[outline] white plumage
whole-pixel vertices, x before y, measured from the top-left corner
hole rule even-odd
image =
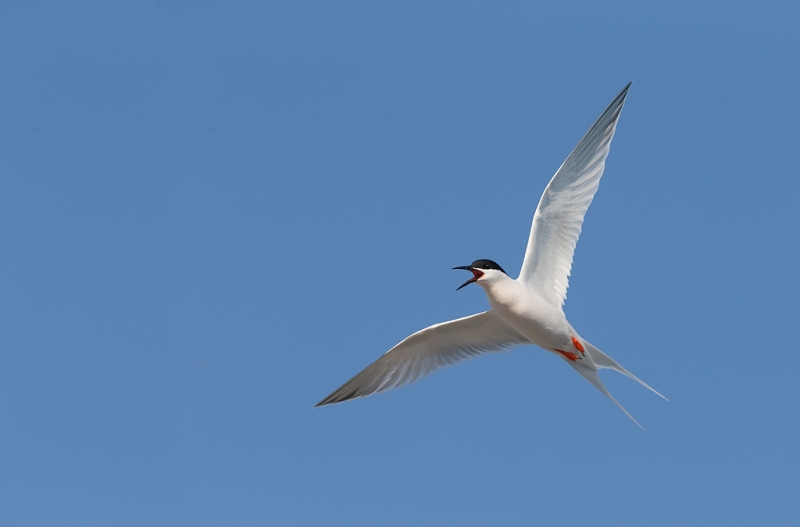
[[[486,353],[503,351],[518,345],[529,344],[526,339],[500,320],[490,311],[434,325],[413,334],[405,339],[318,404],[318,406],[364,396],[409,384],[439,369]]]
[[[564,304],[574,251],[581,229],[585,214],[598,188],[615,130],[629,88],[630,82],[614,100],[597,120],[555,174],[544,191],[534,216],[528,243],[519,279],[532,287],[534,291],[553,305],[560,308]]]
[[[628,376],[659,395],[661,395],[578,335],[566,319],[563,310],[574,251],[586,212],[598,188],[618,119],[630,86],[630,82],[603,112],[549,182],[535,212],[520,276],[514,281],[492,260],[477,260],[470,266],[458,267],[473,272],[473,277],[462,286],[475,282],[485,290],[491,308],[488,312],[434,325],[412,334],[320,402],[319,406],[365,396],[409,384],[439,369],[485,353],[504,351],[519,345],[534,344],[561,357],[633,419],[605,388],[598,374],[598,369],[609,368]]]

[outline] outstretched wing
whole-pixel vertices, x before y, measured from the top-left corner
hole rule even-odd
[[[490,352],[504,351],[515,346],[529,342],[492,312],[488,311],[482,313],[434,325],[409,336],[316,405],[320,406],[366,396],[409,384],[441,368]]]
[[[593,125],[555,174],[544,191],[534,216],[531,231],[519,279],[552,305],[560,309],[565,301],[574,250],[581,231],[584,216],[598,188],[618,119],[631,83],[629,83],[610,104]]]

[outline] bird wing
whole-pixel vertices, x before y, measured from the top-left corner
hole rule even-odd
[[[409,336],[316,405],[320,406],[366,396],[391,389],[411,383],[439,369],[486,353],[504,351],[512,347],[529,342],[492,312],[489,311],[431,326]]]
[[[578,239],[585,214],[598,188],[618,119],[631,83],[629,83],[611,103],[592,126],[555,174],[544,191],[536,210],[522,267],[518,280],[526,284],[553,306],[560,309],[565,301],[574,250]]]

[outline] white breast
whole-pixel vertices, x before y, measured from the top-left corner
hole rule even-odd
[[[538,296],[524,285],[516,281],[506,277],[506,279],[487,281],[486,283],[478,282],[484,289],[492,309],[509,325],[524,336],[534,344],[548,351],[563,347],[567,343],[571,341],[571,337],[575,334],[563,313]]]

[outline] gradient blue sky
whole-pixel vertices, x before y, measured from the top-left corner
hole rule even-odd
[[[800,112],[800,5],[796,2],[454,2],[164,3],[4,3],[0,14],[0,524],[12,526],[271,525],[277,526],[542,525],[798,525],[800,440],[797,326],[800,291],[798,148]],[[536,203],[546,183],[595,118],[629,80],[634,80],[602,182],[577,248],[566,312],[580,333],[671,399],[669,404],[612,371],[603,375],[610,389],[646,428],[644,432],[560,360],[531,346],[446,369],[408,388],[314,411],[312,405],[413,330],[487,308],[479,287],[453,291],[466,277],[450,267],[489,257],[517,276]]]

